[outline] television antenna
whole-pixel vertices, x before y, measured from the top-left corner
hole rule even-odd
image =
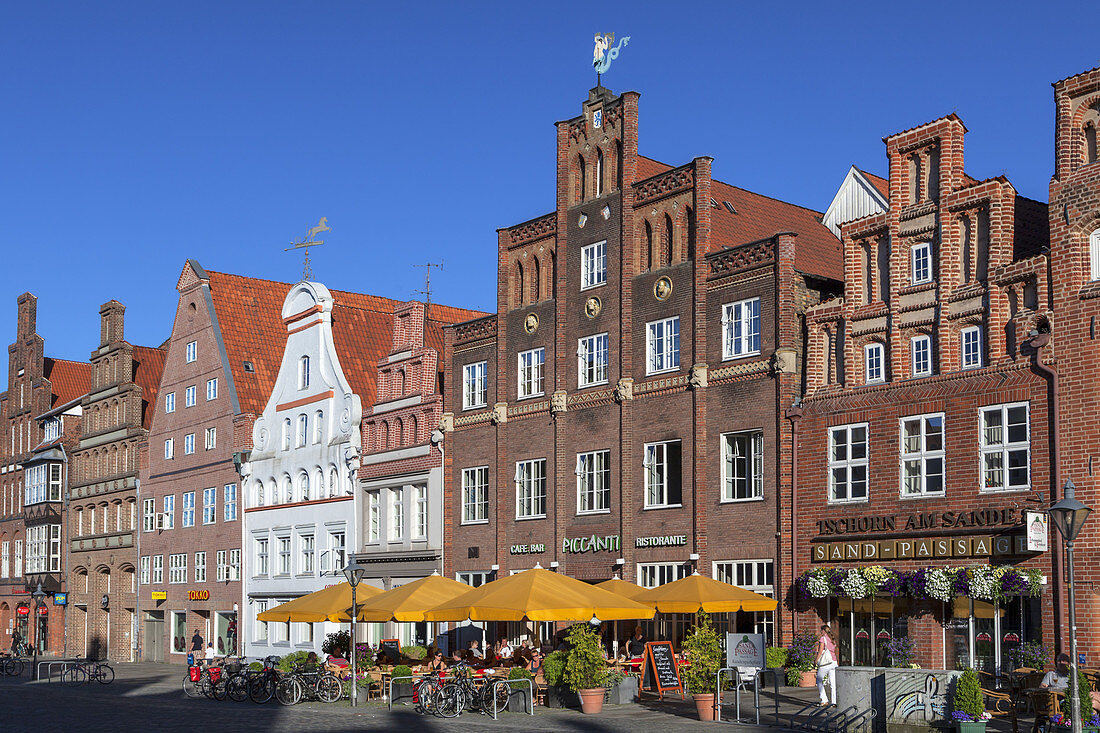
[[[426,269],[425,286],[423,290],[415,290],[414,292],[424,296],[426,305],[425,312],[427,314],[427,307],[430,306],[430,274],[431,268],[436,267],[443,271],[444,264],[442,259],[440,263],[428,263],[412,265],[415,267],[422,267]]]

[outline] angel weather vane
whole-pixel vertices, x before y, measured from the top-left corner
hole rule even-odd
[[[594,39],[595,43],[593,58],[593,66],[597,72],[597,87],[600,83],[600,75],[608,71],[613,60],[617,58],[622,47],[628,44],[630,36],[623,37],[618,44],[612,47],[615,40],[614,32],[609,34],[596,34]]]

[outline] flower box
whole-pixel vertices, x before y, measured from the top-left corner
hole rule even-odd
[[[959,733],[984,733],[986,728],[986,721],[971,722],[959,721],[957,723]]]

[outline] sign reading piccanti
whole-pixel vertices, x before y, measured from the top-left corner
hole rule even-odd
[[[592,535],[587,537],[563,538],[562,543],[562,553],[579,553],[609,551],[621,551],[621,539],[619,535],[602,536]]]

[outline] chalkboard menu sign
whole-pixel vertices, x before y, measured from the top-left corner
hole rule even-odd
[[[677,690],[683,698],[683,687],[679,673],[678,665],[671,641],[647,642],[645,646],[645,652],[643,660],[644,675],[643,680],[643,689],[656,689],[662,697],[664,691]]]
[[[400,639],[382,639],[380,642],[381,649],[389,659],[389,663],[394,664],[399,664],[401,660],[400,651]]]

